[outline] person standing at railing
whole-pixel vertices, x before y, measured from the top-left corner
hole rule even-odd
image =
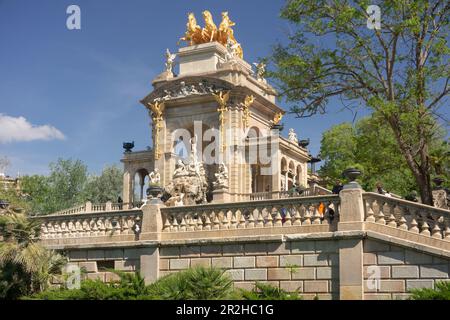
[[[119,210],[122,210],[123,202],[122,198],[119,196],[117,201],[118,203]]]
[[[343,189],[343,185],[341,181],[340,180],[336,180],[336,182],[334,186],[333,185],[332,193],[335,194],[339,194],[342,189]]]
[[[376,185],[376,192],[380,194],[385,195],[386,193],[386,192],[383,188],[383,186],[381,182],[377,182]]]

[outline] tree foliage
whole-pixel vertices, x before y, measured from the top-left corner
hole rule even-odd
[[[366,11],[371,2],[367,0],[322,0],[318,1],[300,0],[289,0],[282,11],[282,17],[293,23],[297,27],[289,37],[289,45],[276,45],[272,58],[276,70],[267,73],[276,83],[287,101],[294,104],[291,111],[301,118],[327,112],[329,98],[339,97],[345,107],[350,108],[356,105],[364,105],[370,109],[375,117],[383,119],[391,131],[400,151],[420,188],[420,194],[424,203],[432,204],[430,144],[439,132],[439,119],[448,124],[440,109],[447,100],[449,91],[450,68],[448,62],[449,49],[447,44],[449,13],[449,2],[442,0],[425,1],[421,0],[381,0],[376,3],[381,8],[381,29],[369,29],[366,24],[370,16]]]
[[[337,180],[342,178],[341,173],[346,169],[350,167],[359,167],[363,173],[360,178],[361,184],[364,190],[370,191],[374,190],[377,182],[381,182],[386,190],[399,195],[405,196],[418,189],[413,176],[399,150],[391,131],[383,122],[377,122],[372,116],[359,120],[354,126],[350,123],[345,123],[334,126],[323,134],[320,153],[324,162],[320,170],[320,175],[327,180],[330,187]]]
[[[21,296],[47,289],[53,276],[61,273],[61,267],[65,264],[66,259],[53,251],[48,250],[38,243],[38,239],[40,228],[40,222],[27,216],[23,213],[13,213],[0,215],[0,236],[2,240],[0,243],[0,298],[13,299],[17,298]]]
[[[113,166],[105,167],[102,172],[100,176],[93,175],[89,176],[86,184],[82,193],[82,197],[85,201],[89,200],[95,203],[104,203],[108,201],[116,202],[118,198],[122,191],[123,176],[122,169],[114,165]]]
[[[66,159],[59,159],[54,163],[50,163],[50,173],[48,176],[38,175],[26,176],[22,177],[22,191],[29,197],[29,204],[33,213],[38,214],[47,214],[72,207],[88,201],[99,203],[110,201],[116,202],[121,193],[122,185],[122,170],[115,166],[105,167],[100,176],[92,175],[87,175],[87,166],[79,160]]]

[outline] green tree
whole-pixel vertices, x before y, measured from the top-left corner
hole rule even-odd
[[[123,179],[123,171],[117,165],[113,165],[104,168],[100,176],[91,175],[88,178],[87,184],[84,188],[82,195],[83,200],[85,201],[89,200],[96,203],[104,203],[108,201],[116,202],[118,198],[122,193]]]
[[[335,180],[340,179],[343,170],[353,166],[357,166],[361,168],[363,173],[360,179],[364,189],[370,191],[374,189],[377,182],[379,181],[383,183],[384,189],[403,196],[407,195],[417,188],[414,178],[399,150],[392,133],[387,126],[382,121],[378,121],[372,117],[368,117],[360,120],[354,125],[347,123],[339,124],[324,132],[321,143],[321,149],[320,153],[324,161],[324,163],[320,170],[320,174],[327,179],[329,184],[333,184]]]
[[[60,255],[48,250],[38,243],[39,238],[40,224],[38,220],[31,218],[22,213],[14,213],[12,214],[5,214],[0,216],[0,236],[2,240],[0,243],[0,298],[13,299],[36,292],[47,289],[53,276],[60,273],[61,267],[65,264],[66,259]]]
[[[322,0],[318,1],[302,0],[289,0],[280,15],[298,27],[289,37],[289,45],[276,45],[272,59],[276,70],[268,73],[277,83],[280,91],[287,101],[295,103],[291,111],[300,117],[306,117],[319,113],[327,112],[327,103],[331,97],[338,97],[348,104],[363,104],[372,110],[375,117],[383,119],[392,132],[399,149],[413,175],[420,190],[423,203],[432,204],[431,181],[430,144],[439,132],[438,119],[448,122],[440,112],[440,107],[448,100],[450,71],[448,60],[449,49],[447,42],[450,4],[444,0],[381,0],[376,2],[381,10],[381,29],[369,29],[367,22],[371,18],[366,11],[372,3],[367,0]]]
[[[49,176],[36,175],[30,176],[24,176],[22,179],[22,190],[30,199],[30,204],[32,212],[36,214],[48,214],[77,205],[83,201],[83,191],[87,182],[87,167],[81,160],[63,159],[59,158],[56,162],[50,163],[49,167],[50,171]]]

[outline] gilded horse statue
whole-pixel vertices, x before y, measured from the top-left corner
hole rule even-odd
[[[202,14],[203,14],[204,22],[205,22],[205,26],[202,31],[202,34],[204,42],[212,42],[217,40],[217,27],[214,22],[211,14],[208,10],[204,10]]]
[[[207,10],[202,12],[205,25],[204,29],[198,25],[195,17],[193,13],[188,13],[188,21],[186,25],[187,29],[185,33],[184,37],[180,38],[180,41],[185,41],[189,43],[189,45],[193,45],[217,41],[226,47],[229,41],[234,45],[235,54],[241,58],[243,57],[243,51],[241,45],[236,40],[234,36],[234,32],[232,28],[235,24],[229,17],[227,12],[222,12],[222,20],[218,29],[213,20],[212,14]]]
[[[199,44],[197,43],[202,43],[203,40],[202,35],[202,29],[197,23],[194,13],[189,13],[188,16],[188,21],[186,25],[187,29],[184,37],[180,38],[180,41],[184,41],[189,42],[190,45]]]

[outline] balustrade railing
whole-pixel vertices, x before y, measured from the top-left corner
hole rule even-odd
[[[132,234],[140,230],[142,218],[142,211],[138,210],[129,210],[116,213],[85,213],[66,215],[55,215],[39,217],[41,221],[41,239],[47,239],[78,238],[111,235]]]
[[[329,225],[331,230],[331,225],[335,226],[338,220],[340,199],[337,195],[327,195],[329,196],[301,197],[258,201],[200,205],[194,206],[172,207],[161,208],[163,224],[163,232],[176,232],[210,230],[229,229],[240,229],[263,228],[296,226],[311,225]]]
[[[85,204],[81,205],[71,208],[59,211],[51,214],[51,216],[68,215],[82,213],[103,212],[114,211],[131,210],[136,208],[143,204],[142,202],[130,203],[114,203],[110,202],[98,204],[94,204],[90,202],[86,202]]]
[[[363,193],[363,199],[365,206],[365,221],[385,225],[438,239],[442,239],[450,241],[450,211],[408,201],[385,196],[375,193]]]

